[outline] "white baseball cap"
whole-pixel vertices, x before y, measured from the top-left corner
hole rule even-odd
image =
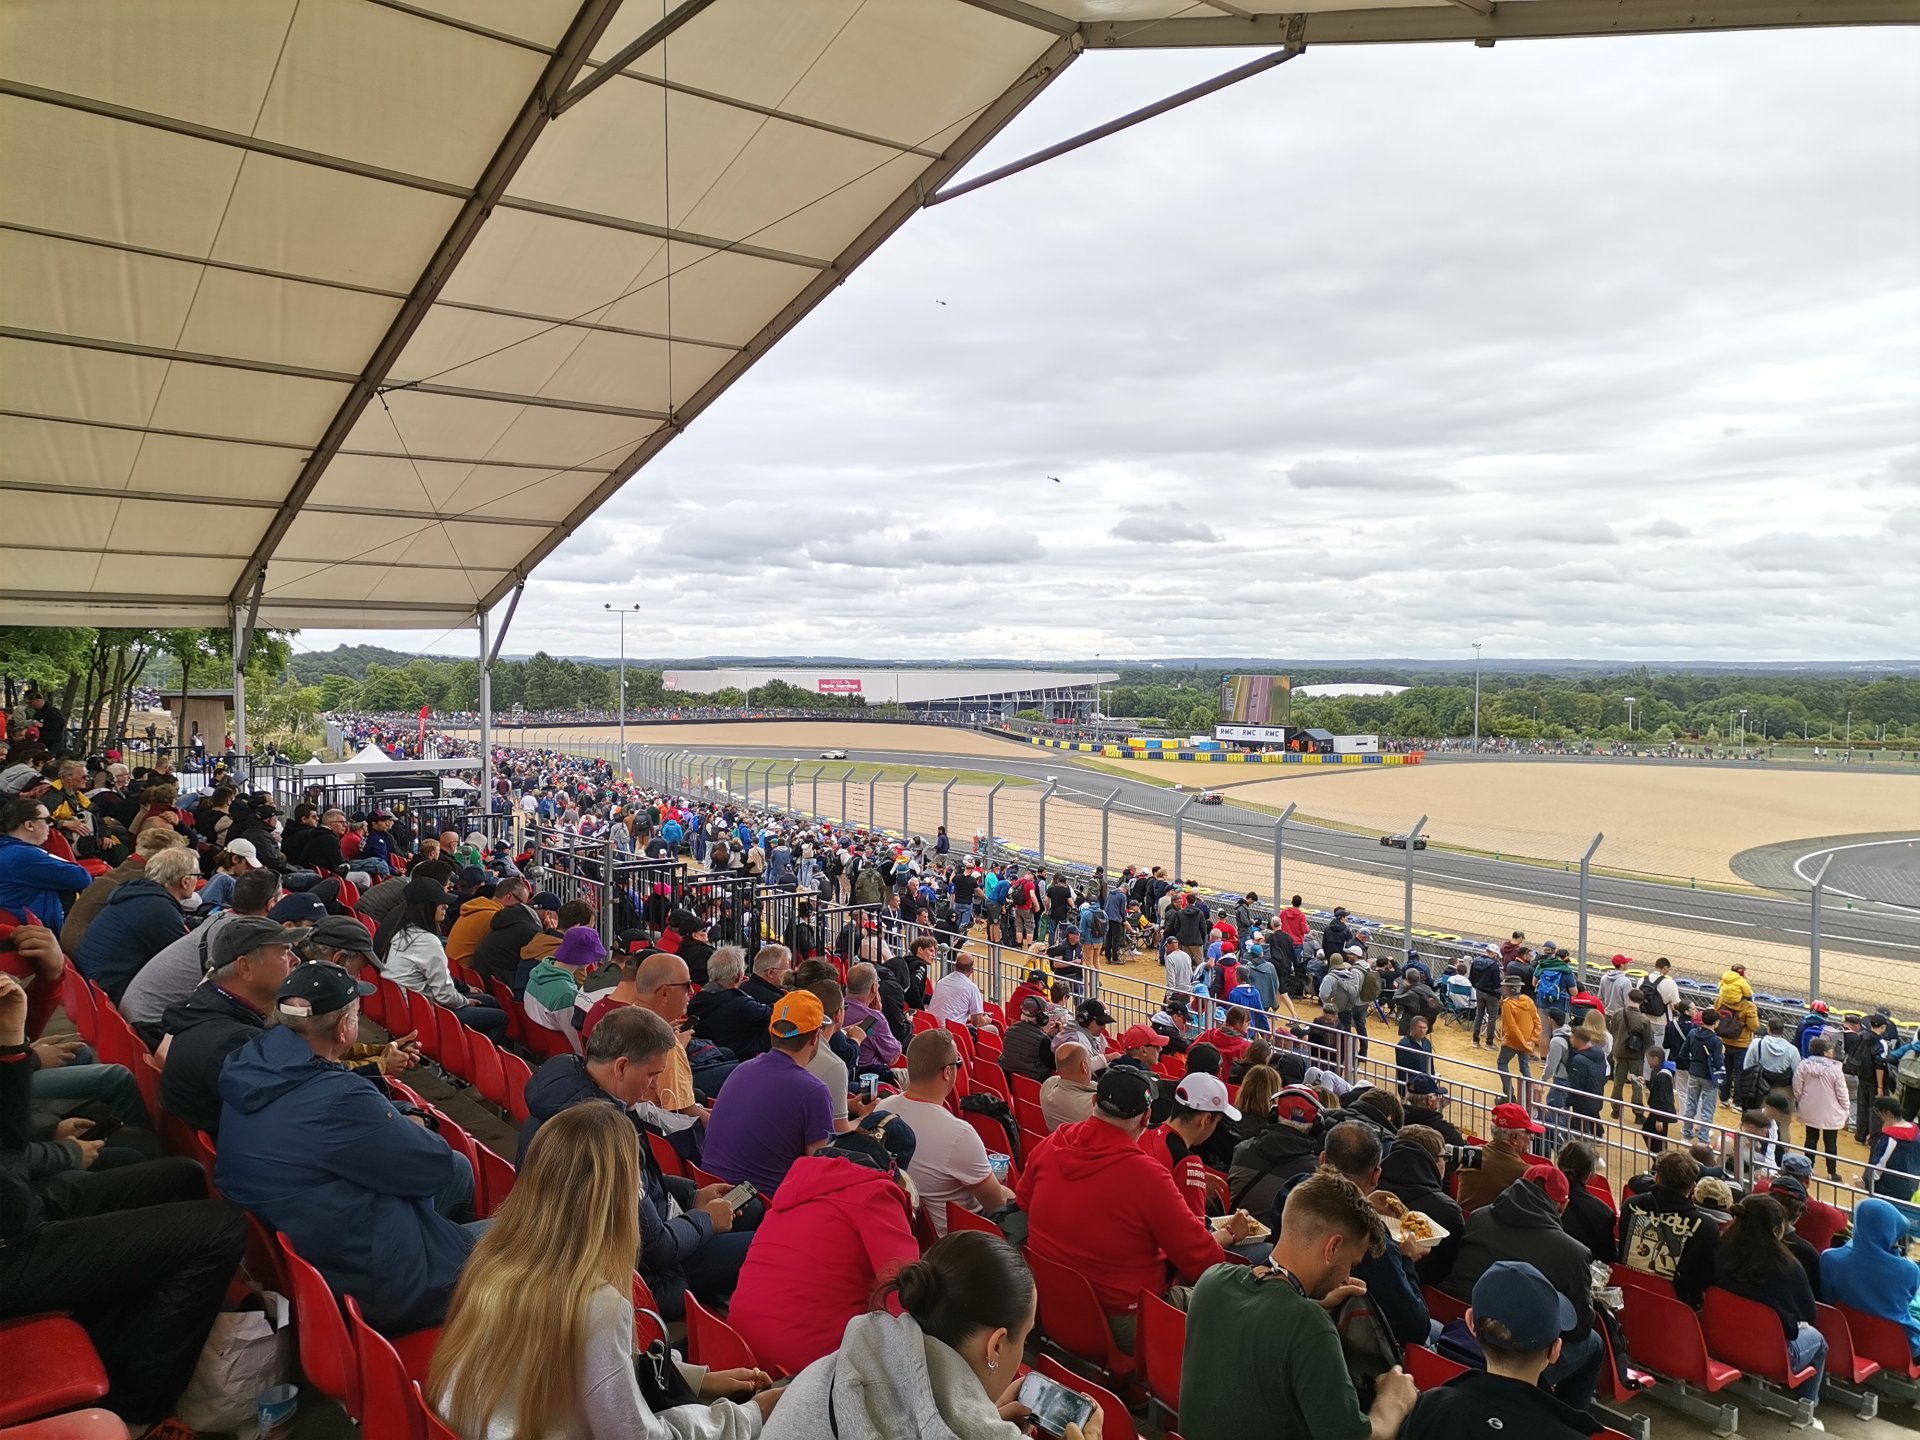
[[[1231,1103],[1226,1085],[1216,1076],[1203,1073],[1193,1073],[1182,1079],[1176,1089],[1175,1096],[1179,1104],[1196,1111],[1218,1113],[1235,1122],[1241,1120],[1241,1113]]]
[[[225,848],[229,854],[244,860],[250,869],[264,868],[253,842],[237,838],[228,842]]]

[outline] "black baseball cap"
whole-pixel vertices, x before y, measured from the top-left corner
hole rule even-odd
[[[1096,1088],[1096,1106],[1102,1113],[1114,1118],[1126,1119],[1146,1114],[1151,1107],[1157,1087],[1153,1077],[1146,1071],[1130,1065],[1111,1065],[1102,1072]]]
[[[267,918],[276,923],[296,922],[305,925],[316,925],[329,916],[325,902],[313,893],[292,893],[284,896],[269,910]]]
[[[341,1010],[355,999],[373,994],[375,987],[369,983],[353,979],[340,966],[310,961],[295,968],[277,992],[277,1010],[284,1016],[299,1018]]]
[[[309,938],[315,943],[328,949],[347,950],[371,956],[375,953],[371,934],[356,917],[329,915],[313,927]]]
[[[541,891],[532,895],[527,902],[532,908],[539,910],[557,910],[563,903],[558,895],[550,891]]]

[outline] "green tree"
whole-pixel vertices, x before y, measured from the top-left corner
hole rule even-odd
[[[404,670],[392,669],[376,662],[368,664],[365,678],[361,685],[359,699],[362,708],[378,713],[415,712],[426,702],[415,679]]]

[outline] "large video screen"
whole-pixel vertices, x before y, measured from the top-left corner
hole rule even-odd
[[[1225,676],[1221,690],[1221,720],[1225,723],[1260,726],[1285,726],[1291,723],[1291,680],[1285,676],[1242,676]]]

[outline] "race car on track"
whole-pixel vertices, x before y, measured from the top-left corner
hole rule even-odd
[[[849,757],[844,749],[827,749],[819,752],[819,758],[825,760],[845,760]]]
[[[1220,791],[1201,791],[1195,798],[1195,802],[1204,805],[1219,805],[1224,803],[1224,796]]]
[[[1409,838],[1405,833],[1382,835],[1379,841],[1383,847],[1390,847],[1404,849],[1408,847]],[[1428,849],[1428,839],[1424,836],[1413,837],[1412,848],[1417,851]]]

